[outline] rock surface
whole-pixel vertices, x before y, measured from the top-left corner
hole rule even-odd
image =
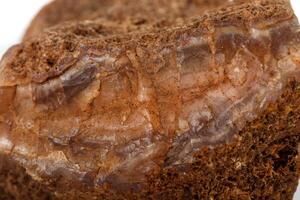
[[[10,157],[27,171],[36,181],[51,185],[60,181],[68,183],[65,187],[81,191],[87,188],[99,190],[108,185],[114,191],[139,190],[148,184],[149,176],[165,170],[173,169],[188,173],[185,167],[195,163],[198,158],[194,155],[206,148],[213,149],[229,145],[245,136],[239,136],[248,125],[263,115],[284,93],[289,86],[291,80],[298,82],[300,69],[299,25],[286,1],[257,1],[216,10],[197,18],[167,18],[162,28],[155,23],[136,24],[132,19],[118,25],[107,19],[69,23],[49,29],[42,34],[11,48],[6,54],[0,64],[0,152]]]

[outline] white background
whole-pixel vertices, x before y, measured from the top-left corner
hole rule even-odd
[[[8,47],[19,42],[26,28],[34,16],[44,4],[50,1],[48,0],[0,0],[0,28],[1,26],[0,35],[0,57],[5,51]],[[300,20],[300,0],[291,0],[294,9]],[[300,200],[300,186],[294,198],[296,200]]]

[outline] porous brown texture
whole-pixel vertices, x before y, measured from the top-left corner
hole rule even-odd
[[[0,127],[0,153],[6,155],[18,170],[3,168],[6,183],[2,187],[5,194],[17,197],[20,192],[25,199],[27,193],[20,190],[13,191],[10,172],[21,177],[15,184],[21,184],[26,176],[38,195],[43,194],[48,198],[71,199],[219,199],[291,199],[298,183],[299,173],[299,106],[300,42],[299,25],[286,0],[260,0],[210,12],[205,15],[191,19],[173,17],[162,22],[136,23],[131,19],[125,22],[113,22],[109,19],[97,17],[97,20],[68,23],[49,29],[44,33],[10,49],[0,63]],[[33,177],[34,182],[26,173]]]
[[[21,167],[14,162],[6,156],[0,156],[0,199],[3,200],[47,200],[54,199],[54,195],[42,185],[32,180],[32,178],[26,173],[25,169]]]
[[[165,20],[179,18],[184,18],[201,15],[205,12],[211,9],[214,9],[220,6],[233,5],[245,2],[250,2],[250,0],[235,0],[231,1],[227,0],[171,0],[173,1],[165,0],[55,0],[41,10],[32,22],[23,39],[28,39],[39,34],[45,29],[64,22],[69,21],[92,20],[102,18],[117,23],[129,21],[132,21],[136,24],[148,24],[157,21],[162,22]]]

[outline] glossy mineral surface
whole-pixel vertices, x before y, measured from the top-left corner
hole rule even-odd
[[[130,34],[112,33],[108,36],[101,32],[94,32],[95,28],[90,23],[84,24],[81,30],[90,30],[83,34],[76,32],[68,33],[54,29],[35,39],[14,47],[8,51],[0,65],[0,152],[9,155],[27,169],[28,173],[38,180],[46,179],[50,182],[60,176],[77,184],[86,184],[90,186],[100,186],[107,183],[121,187],[129,185],[138,185],[144,182],[147,174],[164,168],[175,167],[193,162],[193,154],[205,146],[213,148],[217,145],[229,143],[236,138],[235,134],[244,127],[246,123],[255,119],[273,102],[280,96],[288,80],[299,77],[300,68],[299,25],[292,12],[283,1],[265,1],[252,4],[244,4],[234,8],[228,8],[199,18],[182,27],[170,27],[152,32],[134,31]],[[104,26],[97,30],[110,30]]]

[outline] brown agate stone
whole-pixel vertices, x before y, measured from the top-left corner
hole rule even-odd
[[[281,0],[274,1],[262,0],[215,10],[193,19],[183,18],[177,22],[171,17],[162,28],[152,24],[136,24],[131,20],[119,24],[103,18],[67,24],[48,29],[42,34],[11,48],[2,59],[0,66],[0,153],[14,165],[25,168],[35,183],[43,185],[48,193],[63,199],[97,198],[104,199],[136,198],[176,199],[291,199],[297,185],[299,174],[298,146],[300,141],[299,128],[300,106],[299,102],[300,88],[299,80],[300,66],[299,25],[287,1]]]

